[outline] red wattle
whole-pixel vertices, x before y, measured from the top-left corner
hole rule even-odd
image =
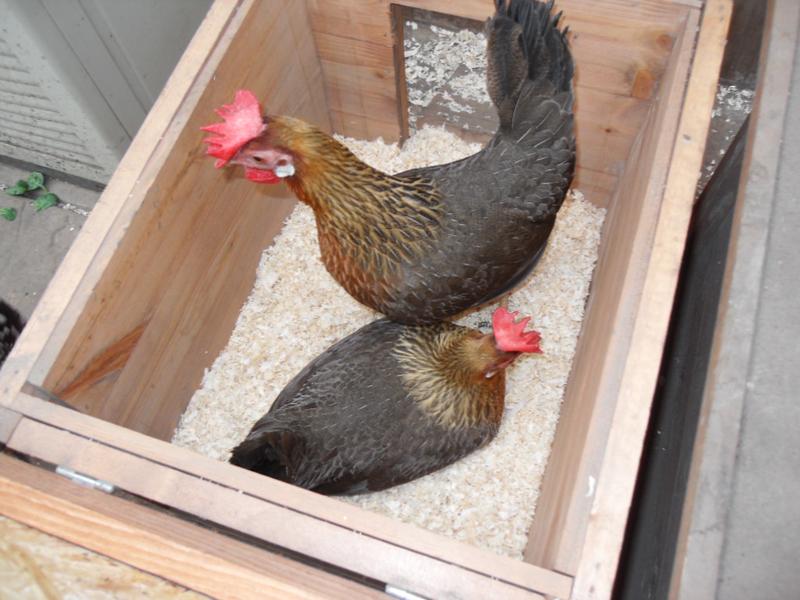
[[[281,180],[272,170],[259,169],[253,168],[245,168],[245,175],[248,180],[259,183],[268,183],[272,184],[277,183]]]

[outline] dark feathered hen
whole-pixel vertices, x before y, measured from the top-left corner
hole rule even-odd
[[[256,423],[245,440],[232,451],[231,463],[325,494],[352,494],[380,490],[416,479],[454,462],[489,442],[496,435],[504,408],[505,370],[522,352],[539,352],[539,334],[524,331],[528,318],[515,323],[515,315],[499,308],[494,317],[494,335],[447,323],[421,327],[405,326],[384,319],[373,322],[331,347],[300,372],[280,394],[267,414]]]
[[[11,306],[0,298],[0,367],[13,348],[17,340],[25,325],[23,320],[19,313]]]
[[[273,183],[284,179],[298,197],[315,210],[322,259],[329,272],[354,298],[399,322],[414,324],[433,323],[489,301],[512,289],[530,272],[542,252],[573,175],[575,148],[573,129],[572,61],[565,36],[551,12],[552,5],[528,0],[496,0],[496,14],[487,23],[487,75],[489,93],[498,110],[501,125],[493,138],[475,155],[453,163],[417,169],[390,177],[356,159],[344,146],[309,124],[287,117],[261,117],[256,98],[248,92],[237,92],[236,102],[220,110],[226,122],[210,126],[209,153],[219,158],[218,167],[229,161],[245,166],[245,175],[253,181]]]

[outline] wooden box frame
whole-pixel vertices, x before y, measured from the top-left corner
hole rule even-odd
[[[203,155],[199,126],[240,86],[255,90],[272,112],[297,114],[323,127],[359,137],[400,137],[404,126],[404,85],[397,63],[399,26],[393,25],[406,5],[483,20],[492,12],[491,0],[401,0],[397,6],[386,0],[216,0],[49,287],[0,376],[0,439],[15,456],[36,460],[46,468],[34,468],[7,456],[0,459],[0,512],[207,593],[261,596],[265,588],[251,588],[252,581],[271,582],[287,596],[370,596],[383,583],[427,597],[488,598],[608,598],[611,593],[700,166],[731,8],[729,0],[563,0],[558,4],[571,28],[577,64],[578,169],[576,183],[592,201],[609,207],[587,312],[524,562],[505,558],[216,461],[166,443],[204,371],[223,347],[252,284],[258,257],[281,227],[294,202],[285,187],[256,186],[213,169]],[[230,541],[228,536],[195,526],[132,501],[130,495],[270,544],[271,549]],[[45,470],[59,465],[114,486],[128,501],[80,490]],[[216,540],[231,553],[207,552],[201,560],[228,565],[218,573],[233,583],[221,586],[190,558]],[[131,552],[131,534],[156,553]],[[74,527],[78,512],[94,533]],[[370,579],[352,582],[347,572]]]

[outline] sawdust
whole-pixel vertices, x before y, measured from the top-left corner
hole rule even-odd
[[[527,282],[510,297],[510,308],[533,316],[533,324],[542,334],[543,355],[523,357],[509,370],[504,420],[497,438],[482,450],[437,473],[384,492],[342,499],[351,503],[504,555],[521,558],[558,418],[560,406],[582,320],[605,212],[585,200],[579,191],[566,200],[544,256]],[[254,422],[263,415],[286,384],[309,361],[338,340],[379,316],[349,297],[327,273],[320,260],[312,210],[300,204],[293,212],[280,235],[262,257],[253,291],[242,310],[228,344],[207,373],[182,418],[172,442],[221,460],[227,459],[230,449],[242,440]],[[401,148],[378,141],[343,140],[362,160],[390,172],[450,161],[474,153],[478,148],[441,129],[423,128]],[[495,306],[489,306],[458,322],[486,329]]]

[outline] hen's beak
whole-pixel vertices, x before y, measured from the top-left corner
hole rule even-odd
[[[244,166],[247,169],[254,169],[271,171],[279,178],[283,178],[293,176],[296,172],[291,155],[276,149],[245,149],[241,151],[234,156],[230,163]]]
[[[281,180],[294,175],[296,171],[291,154],[272,148],[262,149],[246,148],[239,151],[230,162],[244,167],[246,179],[259,183],[277,183]]]

